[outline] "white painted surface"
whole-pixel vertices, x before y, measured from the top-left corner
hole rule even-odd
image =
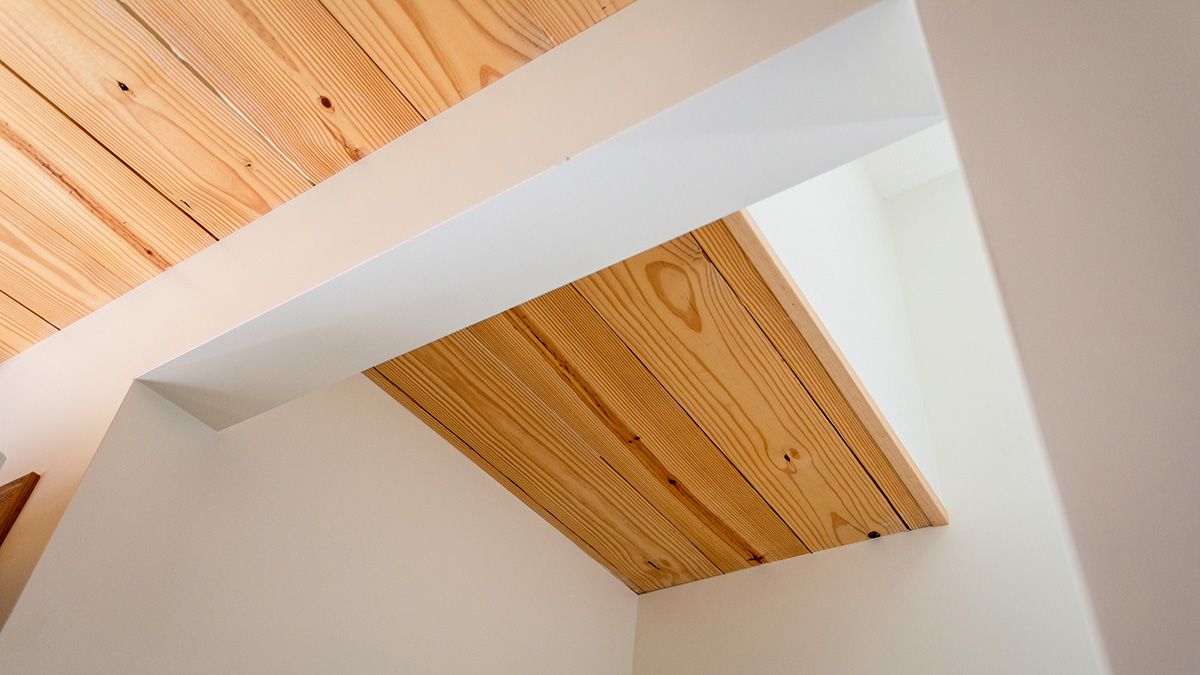
[[[1200,3],[1189,0],[1011,2],[1007,0],[918,0],[951,122],[999,278],[1069,520],[1115,671],[1122,673],[1197,673],[1200,667],[1200,312],[1200,47]]]
[[[879,197],[886,199],[960,168],[956,151],[948,123],[943,122],[876,151],[862,158],[861,162],[869,175]]]
[[[1088,619],[1047,467],[979,233],[957,172],[895,197],[888,205],[917,365],[950,525],[848,546],[640,596],[633,672],[658,675],[721,673],[817,673],[1026,674],[1097,673],[1105,670]]]
[[[137,384],[105,439],[9,625],[0,636],[0,671],[7,674],[176,673],[577,673],[612,675],[629,673],[637,596],[452,447],[360,375],[217,434],[142,385]]]
[[[463,139],[443,134],[440,145],[422,146],[421,128],[373,156],[372,173],[358,173],[354,191],[340,191],[338,177],[262,219],[263,227],[302,219],[394,221],[402,213],[411,239],[146,374],[141,380],[214,428],[222,428],[417,347],[679,235],[937,122],[941,115],[929,62],[911,6],[893,0],[861,13],[750,68],[597,145],[560,154],[563,161],[480,204],[440,190],[440,185],[464,182],[463,165],[487,164],[489,158],[472,154],[461,163],[425,165],[423,158],[445,145],[463,146]],[[408,205],[425,201],[458,208],[431,219]],[[767,8],[718,3],[721,14],[746,12],[761,22]],[[772,19],[808,15],[809,5],[795,3]],[[540,128],[531,128],[523,140],[533,145],[545,144]],[[438,131],[461,119],[438,117],[427,124]],[[702,11],[691,4],[675,8],[678,17]],[[495,134],[495,119],[473,120]],[[541,94],[556,99],[570,94],[545,90]],[[737,33],[745,35],[750,27],[731,22]],[[408,182],[417,165],[424,178]],[[507,142],[504,153],[518,152]]]
[[[36,470],[44,476],[0,552],[0,618],[7,618],[133,379],[403,243],[403,252],[389,258],[399,276],[379,276],[390,284],[355,289],[351,296],[326,292],[291,305],[296,321],[274,324],[280,333],[239,332],[235,348],[194,352],[174,382],[177,397],[216,401],[229,410],[263,409],[346,377],[365,364],[355,345],[391,355],[595,269],[698,224],[672,220],[691,194],[705,194],[703,213],[724,198],[732,210],[758,198],[737,196],[748,183],[726,180],[721,164],[707,161],[708,152],[737,150],[747,133],[769,139],[785,157],[753,168],[764,196],[800,179],[793,173],[819,173],[922,122],[930,78],[922,57],[913,62],[912,16],[894,1],[857,26],[868,31],[848,44],[899,42],[909,56],[873,72],[871,54],[844,54],[865,83],[887,78],[890,103],[916,100],[920,104],[891,111],[863,93],[839,87],[835,100],[863,104],[852,124],[838,117],[756,118],[766,129],[714,126],[655,126],[607,150],[593,149],[591,167],[602,167],[626,153],[657,169],[665,185],[632,183],[620,164],[582,184],[562,160],[693,96],[851,14],[866,3],[835,0],[799,4],[784,0],[642,0],[498,82],[268,215],[24,352],[0,364],[0,450],[7,456],[0,482]],[[514,222],[522,200],[563,194],[588,196],[577,205],[585,209],[601,198],[609,209],[630,205],[621,218],[590,231],[575,220],[573,206],[556,201],[541,223]],[[384,343],[343,323],[345,306],[365,295],[404,299],[403,311],[374,316],[405,339]],[[829,77],[823,63],[847,48],[837,35],[787,63],[804,67],[801,80]],[[493,211],[475,208],[474,228],[431,228],[516,185],[525,189],[493,201]],[[241,392],[184,377],[208,370],[230,377],[229,363],[238,363]],[[671,184],[670,159],[709,169],[692,184]],[[463,265],[496,251],[523,251],[495,278],[496,267]],[[741,80],[765,92],[780,90],[768,69]],[[284,370],[261,371],[254,359],[265,355],[288,362]],[[650,221],[627,222],[635,204],[652,209]],[[739,100],[707,100],[738,112]],[[812,107],[809,113],[834,115],[838,107]],[[310,330],[328,338],[313,349]],[[757,172],[780,167],[781,175],[768,178]],[[888,22],[899,11],[908,24]],[[915,62],[921,72],[904,74]]]
[[[885,203],[879,196],[863,160],[858,160],[798,185],[750,207],[750,213],[887,420],[936,492],[939,486],[918,380]],[[931,141],[927,138],[913,146],[923,151]]]

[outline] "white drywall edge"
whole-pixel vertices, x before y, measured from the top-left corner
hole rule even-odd
[[[634,254],[935,123],[941,118],[937,92],[915,15],[908,3],[890,0],[804,40],[839,17],[838,10],[803,3],[763,0],[734,3],[643,0],[394,142],[184,264],[176,275],[226,285],[207,299],[228,298],[245,323],[146,373],[140,380],[215,429],[225,428]],[[237,306],[240,282],[255,283],[255,306]],[[675,23],[673,31],[655,32],[652,26]]]

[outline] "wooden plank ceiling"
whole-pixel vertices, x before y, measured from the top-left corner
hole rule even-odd
[[[0,3],[0,318],[0,361],[44,338],[223,237],[624,6],[631,0],[114,0],[6,0]]]
[[[884,535],[946,522],[945,511],[792,282],[745,214],[735,214],[368,370],[365,374],[638,593]]]

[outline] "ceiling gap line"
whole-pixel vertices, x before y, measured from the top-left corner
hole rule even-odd
[[[678,406],[710,443],[730,465],[746,483],[763,501],[770,510],[793,535],[805,549],[808,554],[814,551],[782,516],[775,507],[755,486],[725,452],[690,412],[654,374],[637,353],[624,342],[616,331],[602,314],[588,301],[586,296],[572,283],[568,285],[614,334],[651,377],[655,380],[665,393]]]
[[[0,294],[11,300],[57,331],[61,331],[62,327],[58,326],[50,321],[21,301],[2,289],[0,289]]]
[[[593,456],[605,465],[639,497],[689,544],[694,548],[697,553],[717,570],[718,574],[722,573],[720,566],[715,562],[666,514],[637,488],[628,478],[609,463],[607,459],[588,442],[577,429],[566,420],[531,388],[529,384],[500,357],[472,332],[469,327],[463,332],[494,360],[503,370],[508,373],[536,400],[540,401],[553,419],[559,422],[567,432],[577,440],[581,446],[587,448]]]
[[[167,50],[200,82],[215,95],[298,174],[311,186],[315,186],[317,182],[305,172],[267,135],[245,115],[242,111],[211,82],[206,78],[170,43],[123,0],[115,0],[119,6],[123,9]]]
[[[388,82],[408,104],[416,116],[427,122],[429,118],[422,114],[405,91],[396,83],[388,75],[363,47],[329,9],[323,0],[318,0],[317,4],[329,16],[338,27],[381,75],[384,81]]]
[[[177,203],[117,154],[52,100],[47,97],[20,74],[1,60],[0,67],[2,67],[38,97],[54,109],[107,153],[156,193],[163,197],[173,208],[181,213],[189,220],[215,241],[220,241],[218,237],[186,211],[179,207]]]
[[[887,493],[879,484],[876,478],[868,469],[854,449],[847,441],[842,432],[812,394],[808,387],[761,325],[755,315],[747,309],[747,314],[756,327],[797,382],[836,434],[843,445],[855,460],[872,483],[908,531],[914,529],[905,519],[896,507]],[[711,266],[742,305],[746,307],[746,303],[738,293],[736,289],[697,238],[692,237],[697,247]]]

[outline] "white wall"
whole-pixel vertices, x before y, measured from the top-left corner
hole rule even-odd
[[[1115,670],[1122,673],[1196,673],[1200,665],[1200,291],[1200,11],[1195,0],[1044,0],[1040,2],[917,0],[947,108],[996,269],[1069,520]]]
[[[937,108],[936,95],[911,8],[895,0],[816,36],[870,3],[866,0],[795,3],[790,0],[640,0],[235,233],[24,352],[0,364],[0,452],[7,456],[0,483],[34,470],[43,476],[0,552],[0,622],[7,618],[132,381],[163,364],[185,365],[156,373],[179,399],[206,402],[239,419],[330,384],[373,364],[605,266],[920,127]],[[762,115],[747,115],[743,105],[761,99]],[[762,86],[784,76],[793,87]]]
[[[9,673],[375,673],[629,673],[637,596],[456,450],[362,376],[357,376],[217,434],[138,383],[96,456],[22,600],[22,607],[0,636],[0,672]]]
[[[640,596],[634,672],[659,675],[675,673],[911,673],[1078,674],[1104,672],[1103,662],[1092,631],[1050,477],[984,249],[957,171],[894,197],[887,205],[918,373],[950,525],[852,545]],[[786,259],[809,279],[799,285],[810,298],[826,296],[825,281],[802,270],[838,264],[833,247],[796,245]],[[857,238],[869,230],[843,226],[823,236]],[[814,199],[839,198],[836,191],[815,191]],[[824,319],[835,331],[835,315]]]
[[[798,185],[749,207],[750,213],[791,274],[893,429],[936,492],[939,484],[922,402],[885,205],[879,197],[864,161],[856,161]]]

